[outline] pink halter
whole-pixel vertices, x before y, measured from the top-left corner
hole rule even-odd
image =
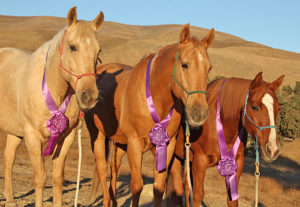
[[[74,88],[75,92],[76,90],[76,88],[78,80],[85,76],[92,76],[97,77],[95,73],[87,73],[79,75],[76,74],[71,71],[63,66],[62,63],[62,55],[64,50],[64,46],[65,40],[66,32],[64,32],[64,36],[63,37],[61,49],[60,54],[60,61],[59,66],[60,68],[73,76],[75,76],[77,78],[76,81]]]

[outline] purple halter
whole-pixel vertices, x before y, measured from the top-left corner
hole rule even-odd
[[[220,97],[221,91],[226,80],[224,80],[220,89],[217,106],[216,124],[219,147],[221,155],[221,159],[218,164],[217,168],[221,176],[224,176],[226,180],[226,184],[227,190],[230,194],[231,200],[237,200],[239,196],[238,194],[237,185],[236,173],[238,167],[235,160],[235,156],[239,147],[241,140],[240,141],[240,136],[242,136],[243,132],[243,128],[241,129],[237,138],[230,152],[228,152],[224,133],[220,115]]]
[[[72,90],[69,90],[69,92],[67,96],[64,100],[59,109],[57,107],[50,92],[46,82],[45,76],[47,57],[48,59],[48,53],[50,46],[49,47],[47,53],[45,62],[43,78],[42,85],[42,91],[45,102],[51,114],[51,118],[48,120],[46,125],[48,130],[50,133],[50,137],[42,155],[47,156],[52,155],[59,138],[60,134],[68,127],[68,122],[69,122],[68,118],[64,115],[72,94]]]
[[[167,144],[169,140],[169,136],[167,130],[166,132],[166,128],[171,118],[173,111],[174,107],[172,107],[168,115],[161,122],[158,115],[151,95],[150,88],[150,69],[152,58],[151,58],[148,63],[146,75],[146,93],[147,105],[152,118],[155,123],[155,125],[151,130],[149,133],[150,140],[152,144],[156,145],[156,168],[158,171],[162,171],[167,168],[166,167],[167,149]]]

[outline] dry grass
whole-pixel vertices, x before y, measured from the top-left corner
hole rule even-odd
[[[282,184],[275,180],[270,178],[264,177],[260,178],[259,189],[260,195],[259,193],[260,199],[260,203],[261,203],[265,206],[283,206],[281,207],[288,206],[295,206],[299,205],[300,197],[300,191],[293,188],[285,189]]]

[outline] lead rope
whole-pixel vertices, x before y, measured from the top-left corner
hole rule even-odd
[[[77,207],[78,196],[79,192],[80,182],[81,164],[82,156],[82,152],[81,137],[83,121],[84,114],[81,110],[80,114],[78,128],[77,126],[78,134],[78,148],[79,154],[78,169],[77,180],[76,191],[75,196],[74,207]]]
[[[186,161],[185,164],[187,179],[188,186],[190,191],[190,197],[185,199],[190,199],[190,201],[191,207],[193,207],[193,192],[191,182],[190,174],[190,170],[189,153],[190,147],[191,145],[189,140],[190,136],[190,131],[189,126],[186,120],[186,127],[185,134],[186,138],[185,145]]]
[[[259,182],[260,173],[259,166],[259,153],[258,148],[257,139],[259,132],[261,129],[259,128],[256,138],[255,147],[256,152],[256,156],[255,167],[256,167],[255,174],[256,181],[255,194],[255,207],[258,207],[258,198]]]

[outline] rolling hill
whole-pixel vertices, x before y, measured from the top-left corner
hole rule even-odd
[[[274,80],[282,74],[286,74],[284,85],[294,85],[296,80],[300,81],[300,54],[272,48],[257,43],[246,41],[238,37],[228,34],[220,32],[215,28],[217,32],[214,43],[208,51],[213,67],[210,76],[212,78],[216,76],[254,78],[257,72],[264,71],[263,76],[265,80],[270,81]],[[101,60],[105,63],[117,62],[131,65],[135,65],[145,54],[155,52],[163,46],[179,41],[179,35],[182,25],[135,26],[122,24],[113,22],[105,22],[97,35],[102,47]],[[63,18],[39,16],[41,17],[26,17],[0,16],[0,47],[15,47],[33,51],[50,39],[65,25],[66,20]],[[198,27],[192,27],[192,35],[200,38],[204,37],[210,28],[206,29]]]

